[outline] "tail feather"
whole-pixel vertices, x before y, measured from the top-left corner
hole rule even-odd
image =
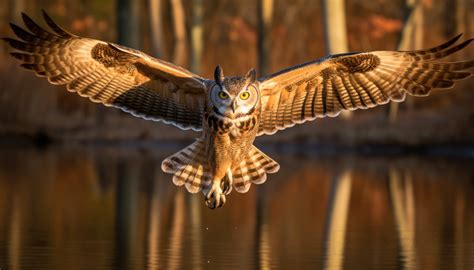
[[[205,156],[205,146],[203,140],[200,138],[195,142],[177,153],[165,159],[162,163],[162,169],[164,172],[174,174],[173,179],[173,183],[178,186],[184,185],[189,192],[196,193],[210,185],[212,180],[208,162]]]
[[[233,177],[233,185],[236,190],[241,193],[244,193],[248,191],[252,183],[257,184],[261,184],[265,182],[267,173],[276,173],[279,169],[279,164],[269,157],[262,152],[254,146],[249,152],[247,156],[241,163],[238,167],[234,168],[232,173]]]
[[[185,186],[188,191],[192,193],[196,193],[200,191],[206,192],[211,187],[212,176],[208,160],[205,154],[205,145],[202,139],[198,139],[192,144],[180,151],[165,159],[162,163],[162,170],[167,173],[173,174],[173,183],[178,186]],[[252,183],[257,184],[265,183],[268,173],[276,173],[279,169],[279,164],[258,149],[253,145],[252,148],[248,153],[244,160],[236,167],[232,171],[233,185],[237,192],[244,193],[248,191]]]

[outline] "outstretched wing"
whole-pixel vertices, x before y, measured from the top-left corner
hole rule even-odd
[[[441,58],[452,54],[466,47],[473,39],[468,40],[458,45],[454,45],[461,35],[439,46],[426,50],[400,52],[394,51],[377,51],[365,53],[354,53],[334,55],[284,70],[259,80],[262,99],[262,112],[258,135],[270,134],[306,121],[327,116],[334,117],[344,110],[367,109],[392,101],[400,102],[405,99],[406,93],[416,96],[427,96],[432,89],[441,89],[450,88],[454,85],[454,81],[469,77],[472,73],[466,70],[474,65],[474,61],[448,62],[441,62]]]
[[[47,77],[49,82],[61,85],[66,84],[69,91],[76,92],[81,96],[88,97],[91,101],[119,108],[136,116],[149,120],[162,121],[173,124],[183,129],[201,130],[202,124],[202,116],[206,93],[205,80],[182,68],[161,60],[153,58],[139,51],[118,45],[97,40],[79,37],[67,32],[54,23],[50,17],[43,11],[44,19],[53,32],[46,31],[26,15],[22,14],[23,21],[31,33],[12,23],[11,27],[20,40],[5,38],[9,45],[19,51],[10,54],[22,62],[21,66],[34,72],[41,77]]]

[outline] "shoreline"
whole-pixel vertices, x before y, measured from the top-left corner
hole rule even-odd
[[[276,154],[280,153],[309,156],[319,155],[323,156],[342,155],[387,156],[402,156],[406,155],[429,156],[442,156],[451,157],[470,158],[474,159],[474,143],[438,143],[416,144],[401,144],[369,142],[363,142],[350,144],[336,143],[299,142],[284,140],[259,140],[258,137],[254,145],[266,152]],[[83,147],[97,149],[103,148],[132,149],[140,150],[147,149],[158,149],[176,151],[188,145],[194,141],[193,139],[175,139],[171,140],[165,139],[155,140],[147,139],[143,140],[129,139],[56,139],[40,135],[35,137],[29,136],[0,136],[0,149],[7,149],[36,148],[40,149],[59,148],[57,149]]]

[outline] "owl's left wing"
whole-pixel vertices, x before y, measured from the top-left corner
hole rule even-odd
[[[26,15],[22,14],[23,20],[29,32],[14,24],[10,25],[20,40],[8,38],[3,39],[16,51],[10,54],[22,62],[21,66],[36,73],[39,77],[46,77],[51,84],[67,85],[67,90],[74,92],[95,102],[110,106],[119,108],[136,116],[149,120],[161,121],[175,125],[183,129],[202,130],[202,116],[206,99],[206,80],[180,67],[145,54],[137,50],[111,43],[93,39],[80,37],[67,32],[54,23],[50,17],[43,11],[44,19],[52,31],[47,31],[38,25]]]
[[[454,46],[460,35],[439,46],[427,50],[409,51],[377,51],[365,53],[353,53],[334,55],[284,70],[259,80],[262,99],[262,112],[258,135],[271,134],[297,124],[327,116],[334,117],[344,110],[367,109],[392,101],[400,102],[405,99],[406,93],[416,96],[428,96],[432,89],[441,89],[450,88],[454,85],[454,81],[469,77],[472,73],[466,70],[474,65],[474,61],[444,62],[439,60],[456,52],[467,46],[473,38]]]

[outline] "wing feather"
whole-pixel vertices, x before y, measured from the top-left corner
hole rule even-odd
[[[206,80],[182,68],[161,60],[149,56],[139,51],[118,45],[97,40],[79,37],[68,32],[60,27],[43,11],[43,17],[50,30],[46,30],[37,24],[25,14],[21,14],[26,29],[12,23],[11,27],[18,39],[7,38],[3,39],[16,51],[10,54],[20,61],[23,68],[33,71],[40,77],[46,77],[51,84],[67,85],[67,90],[88,98],[94,102],[119,108],[136,116],[149,120],[161,121],[173,124],[183,129],[201,130],[206,93]]]
[[[461,35],[454,38],[438,46],[426,50],[406,51],[377,51],[366,53],[351,53],[334,55],[283,70],[269,76],[259,79],[262,96],[262,108],[261,123],[259,127],[259,135],[266,134],[272,134],[278,131],[306,121],[327,116],[334,117],[344,110],[365,109],[388,103],[390,101],[400,102],[405,99],[406,93],[416,96],[428,96],[432,89],[447,89],[453,87],[456,81],[468,78],[472,73],[467,70],[474,66],[474,60],[453,62],[446,62],[441,59],[459,51],[468,46],[473,39],[469,39],[456,45]]]

